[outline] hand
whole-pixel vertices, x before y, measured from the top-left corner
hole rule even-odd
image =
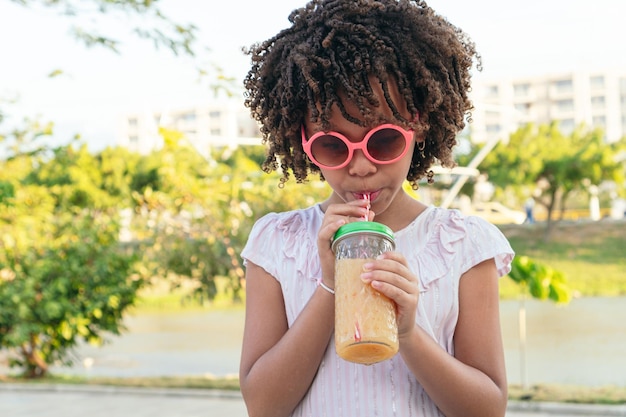
[[[415,319],[419,295],[418,277],[410,271],[406,260],[403,255],[397,252],[386,252],[373,261],[365,264],[364,267],[365,272],[361,274],[361,278],[365,283],[369,283],[374,289],[395,302],[397,311],[398,335],[400,339],[414,330],[415,324]]]
[[[318,235],[318,251],[322,268],[322,278],[325,284],[334,289],[334,274],[335,256],[331,249],[332,239],[339,228],[343,225],[350,222],[362,220],[364,216],[369,214],[368,220],[372,221],[375,215],[373,211],[367,209],[369,203],[365,200],[356,200],[347,203],[337,204],[331,204],[327,207]]]

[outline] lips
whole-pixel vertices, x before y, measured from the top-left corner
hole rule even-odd
[[[370,203],[373,203],[379,195],[380,194],[380,190],[376,190],[378,191],[361,191],[353,193],[355,199],[365,199],[368,194],[369,196]]]

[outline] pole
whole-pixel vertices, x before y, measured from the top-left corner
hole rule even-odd
[[[494,137],[488,141],[485,145],[474,157],[470,162],[467,167],[468,169],[473,170],[481,163],[488,154],[496,145],[500,141],[500,137]],[[448,208],[460,191],[463,186],[467,181],[470,176],[466,174],[460,176],[455,183],[446,196],[446,197],[441,205],[442,208]]]

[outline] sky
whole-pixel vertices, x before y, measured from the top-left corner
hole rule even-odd
[[[69,27],[76,22],[46,9],[24,7],[10,0],[0,0],[0,106],[8,117],[0,131],[26,117],[55,122],[54,143],[65,143],[75,134],[80,134],[93,150],[114,146],[124,114],[150,112],[216,100],[205,85],[198,84],[194,64],[190,58],[176,57],[167,50],[155,50],[151,43],[129,36],[128,22],[121,19],[99,22],[122,43],[121,55],[99,48],[86,48],[71,37]],[[471,37],[483,59],[483,70],[476,78],[495,78],[566,72],[582,69],[589,70],[626,69],[626,50],[623,17],[626,13],[626,0],[528,0],[524,2],[495,0],[430,0],[428,4]],[[160,7],[177,22],[195,24],[198,28],[199,44],[210,48],[210,59],[220,65],[226,74],[235,77],[239,86],[249,67],[249,58],[241,52],[241,48],[266,39],[288,26],[288,13],[305,3],[293,0],[229,0],[218,3],[202,0],[159,0]],[[46,76],[55,69],[63,69],[64,75],[52,79]]]

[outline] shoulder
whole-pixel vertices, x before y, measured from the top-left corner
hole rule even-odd
[[[320,218],[321,212],[318,206],[312,206],[308,208],[277,213],[273,212],[265,215],[258,219],[255,223],[252,230],[251,237],[260,233],[266,233],[271,235],[302,232],[316,223],[318,218]]]
[[[500,229],[493,224],[478,216],[466,216],[457,210],[447,209],[444,217],[448,223],[462,229],[464,233],[459,245],[463,257],[462,270],[465,271],[482,262],[489,259],[494,259],[500,276],[506,275],[510,270],[510,265],[514,256],[514,252],[509,242]]]
[[[244,264],[251,262],[259,266],[282,283],[295,277],[298,271],[304,271],[312,260],[317,259],[310,254],[316,253],[317,246],[316,242],[318,230],[324,215],[317,205],[306,209],[277,213],[269,213],[263,216],[256,221],[249,235],[248,240],[241,254]]]
[[[498,241],[506,241],[506,238],[501,231],[493,224],[480,217],[471,215],[465,215],[457,209],[432,208],[434,209],[429,213],[431,217],[429,223],[433,226],[438,229],[440,235],[448,236],[453,235],[461,238],[460,241],[466,242],[471,242],[475,244],[488,243],[490,239],[494,239]]]
[[[412,239],[424,239],[421,252],[421,256],[432,259],[438,259],[445,265],[457,265],[463,273],[482,261],[492,258],[496,260],[499,274],[504,275],[509,272],[511,263],[514,253],[507,239],[496,226],[477,216],[466,216],[458,210],[430,207],[416,221],[413,227],[417,229],[412,234]]]
[[[313,206],[308,208],[278,213],[269,213],[263,216],[256,221],[248,237],[248,241],[242,253],[242,257],[247,258],[257,257],[261,254],[277,253],[281,253],[297,246],[309,242],[314,242],[323,217],[323,214],[318,206]]]

